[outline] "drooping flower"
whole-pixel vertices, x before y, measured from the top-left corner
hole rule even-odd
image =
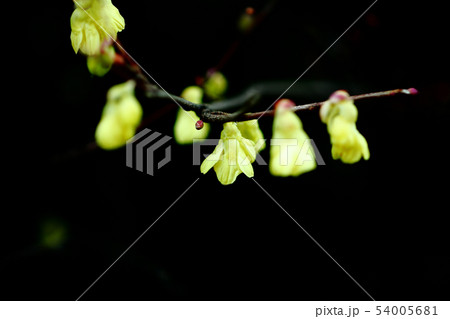
[[[218,180],[224,185],[232,184],[236,179],[239,174],[243,173],[248,177],[253,177],[254,173],[252,165],[256,158],[255,143],[248,139],[244,138],[238,128],[236,123],[228,122],[223,125],[223,130],[218,144],[212,154],[211,154],[205,159],[200,168],[201,172],[205,175],[213,166],[216,173]]]
[[[132,79],[124,83],[116,85],[110,88],[107,94],[107,101],[102,113],[101,118],[95,133],[96,142],[101,148],[109,150],[118,148],[125,145],[127,141],[135,135],[136,128],[140,123],[142,116],[142,108],[139,102],[134,95],[135,83]]]
[[[295,105],[291,100],[285,99],[278,101],[275,107],[275,115],[273,123],[273,136],[271,142],[269,169],[272,175],[285,177],[288,176],[297,176],[303,173],[308,172],[316,168],[315,154],[308,136],[304,130],[300,118],[290,109]]]
[[[367,142],[363,135],[356,129],[356,124],[358,112],[353,100],[349,98],[349,95],[346,91],[340,90],[333,93],[328,100],[322,105],[319,113],[322,121],[327,124],[327,126],[332,146],[332,155],[333,159],[341,159],[342,162],[351,164],[357,162],[362,158],[368,160],[370,156]]]
[[[71,40],[73,48],[76,53],[80,51],[88,56],[99,55],[101,44],[106,40],[110,38],[116,40],[118,32],[122,31],[125,26],[124,19],[117,8],[112,4],[111,0],[74,0],[75,5],[75,9],[71,17]]]
[[[199,119],[199,118],[194,111],[186,111],[180,108],[178,111],[176,121],[174,127],[174,135],[175,139],[178,144],[192,144],[194,140],[203,140],[209,135],[210,125],[207,123],[203,123],[203,126],[200,130],[196,128],[196,123]],[[193,103],[199,104],[202,103],[203,95],[203,91],[201,87],[195,86],[190,86],[183,90],[181,97]]]

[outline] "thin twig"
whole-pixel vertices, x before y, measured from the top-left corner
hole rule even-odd
[[[247,95],[243,95],[238,99],[231,99],[227,101],[222,101],[222,105],[231,104],[230,101],[235,102],[234,106],[240,105],[244,108],[234,113],[229,113],[218,110],[211,109],[209,105],[192,103],[178,97],[172,96],[173,98],[177,98],[177,101],[180,102],[181,106],[187,110],[194,111],[199,116],[202,121],[212,123],[224,123],[234,121],[238,122],[241,121],[245,121],[262,118],[263,117],[273,117],[275,113],[274,110],[272,110],[261,112],[245,113],[245,106],[253,106],[260,96],[256,95],[256,91],[254,96],[249,94]],[[353,100],[361,100],[385,97],[402,94],[409,95],[417,94],[417,90],[412,88],[408,89],[398,89],[350,96],[349,98]],[[295,106],[291,109],[295,112],[299,112],[317,109],[317,108],[321,106],[325,101]]]
[[[409,89],[398,89],[378,92],[362,94],[349,97],[349,99],[356,100],[370,99],[375,98],[386,97],[401,94],[410,95],[414,95],[418,93],[416,89],[411,88]],[[268,111],[243,114],[243,115],[235,119],[235,121],[244,121],[248,120],[257,119],[261,117],[273,117],[275,113],[273,109]],[[294,112],[313,110],[321,106],[321,105],[327,101],[321,101],[323,102],[318,102],[307,104],[291,107]]]
[[[257,86],[254,86],[235,97],[207,104],[200,104],[194,103],[162,90],[157,86],[151,83],[147,77],[143,74],[140,68],[126,60],[127,59],[115,59],[122,62],[113,64],[120,73],[126,73],[131,78],[135,80],[138,88],[144,92],[144,96],[150,99],[165,99],[174,101],[187,111],[194,111],[203,122],[212,123],[224,123],[234,121],[245,121],[267,117],[274,117],[274,110],[270,110],[262,112],[245,113],[258,103],[265,92],[261,89],[257,89]],[[391,96],[401,94],[413,95],[417,93],[416,89],[411,88],[409,89],[398,89],[352,96],[348,97],[354,100],[370,99]],[[293,107],[293,112],[298,112],[316,109],[322,105],[325,101],[301,105]],[[233,109],[238,111],[231,113],[224,111]],[[120,47],[118,55],[124,55]]]

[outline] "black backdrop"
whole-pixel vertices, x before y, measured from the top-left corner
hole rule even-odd
[[[368,296],[333,262],[255,182],[241,175],[232,186],[221,186],[212,171],[203,177],[192,163],[192,147],[172,145],[172,161],[151,177],[126,167],[124,149],[109,152],[93,149],[91,144],[108,87],[124,80],[112,73],[101,79],[89,76],[82,56],[74,54],[70,42],[71,0],[34,7],[23,19],[28,31],[20,34],[21,46],[8,62],[19,76],[13,105],[7,104],[14,117],[4,120],[9,132],[5,148],[4,182],[8,190],[4,195],[0,289],[2,300],[75,300],[199,177],[198,182],[83,296],[82,300],[369,300]],[[285,94],[299,104],[326,99],[333,89],[346,89],[352,94],[399,88],[417,87],[418,96],[400,96],[359,102],[358,127],[369,143],[371,159],[351,166],[331,159],[329,137],[316,112],[300,114],[307,132],[315,141],[326,165],[297,178],[274,178],[264,166],[255,166],[255,179],[376,300],[448,300],[450,258],[448,254],[448,174],[447,157],[450,84],[448,77],[448,28],[443,8],[430,3],[379,1]],[[113,1],[126,20],[126,29],[118,35],[123,46],[167,91],[176,94],[217,63],[237,37],[236,20],[248,5],[261,10],[265,1],[195,1],[185,2],[141,2]],[[230,97],[258,81],[293,81],[371,5],[371,1],[280,1],[253,34],[243,42],[222,70],[229,80]],[[175,109],[147,127],[172,137]],[[42,231],[53,225],[63,233],[58,247],[42,246]],[[166,105],[142,100],[146,117]],[[271,118],[259,121],[266,138],[271,136]],[[213,127],[210,138],[218,138],[221,127]],[[271,104],[276,96],[261,101],[261,109]],[[331,90],[317,90],[317,82],[324,82]],[[261,156],[268,161],[268,148]]]

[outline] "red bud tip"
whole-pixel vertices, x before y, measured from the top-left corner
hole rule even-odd
[[[201,130],[204,126],[204,122],[201,120],[199,120],[195,123],[195,127],[197,130]]]
[[[408,89],[409,93],[409,94],[414,95],[418,94],[418,90],[414,88],[410,88]]]
[[[253,15],[254,13],[254,8],[250,7],[247,7],[245,11],[247,15]]]
[[[331,95],[329,99],[332,103],[337,103],[346,99],[349,98],[349,95],[347,91],[343,90],[340,90],[336,91],[332,94]]]
[[[275,105],[275,109],[279,108],[282,109],[289,109],[295,106],[296,106],[294,102],[292,100],[288,99],[281,99],[277,101]]]

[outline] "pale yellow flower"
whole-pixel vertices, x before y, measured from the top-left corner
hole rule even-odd
[[[323,122],[327,124],[329,134],[332,146],[332,155],[333,159],[341,159],[342,162],[351,164],[357,162],[362,158],[368,160],[370,156],[367,141],[356,128],[356,124],[358,113],[357,109],[347,92],[340,90],[332,94],[329,100],[322,105],[320,111],[320,116]]]
[[[123,31],[125,24],[124,19],[117,8],[111,3],[111,0],[74,0],[75,6],[76,7],[71,17],[71,40],[73,48],[76,53],[80,51],[88,56],[99,55],[101,44],[106,40],[110,38],[116,40],[118,32]]]
[[[219,99],[224,95],[228,87],[228,82],[226,78],[222,73],[217,71],[210,75],[208,79],[205,82],[203,87],[207,96],[214,100]]]
[[[252,120],[240,122],[237,123],[237,126],[243,137],[252,141],[255,143],[255,148],[256,152],[259,152],[265,149],[266,145],[263,134],[260,128],[259,127],[258,121],[255,119],[256,120]]]
[[[295,105],[291,100],[283,99],[276,103],[273,125],[273,134],[271,143],[269,169],[272,175],[285,177],[288,176],[297,176],[303,173],[308,172],[316,168],[315,154],[308,136],[304,130],[300,118],[290,109]]]
[[[204,123],[203,128],[199,130],[196,129],[195,124],[200,118],[196,114],[194,111],[186,111],[180,108],[178,111],[176,121],[174,127],[174,135],[175,139],[178,144],[192,144],[194,140],[204,140],[208,135],[210,130],[210,126],[208,123]],[[193,103],[199,104],[202,103],[203,95],[203,91],[201,87],[195,86],[190,86],[183,90],[181,97]]]
[[[232,184],[236,179],[239,174],[243,173],[248,177],[254,177],[254,172],[251,163],[255,162],[256,156],[255,146],[254,142],[243,137],[241,133],[237,127],[236,123],[229,122],[224,124],[224,128],[221,134],[221,138],[213,153],[208,156],[201,165],[200,169],[203,174],[206,174],[213,166],[216,173],[218,180],[224,185]]]
[[[139,102],[134,95],[135,82],[131,80],[127,81],[127,82],[113,86],[107,93],[107,101],[103,111],[102,116],[96,130],[95,135],[96,141],[99,146],[104,149],[115,149],[125,145],[127,141],[135,135],[136,128],[140,123],[142,116],[142,108]]]

